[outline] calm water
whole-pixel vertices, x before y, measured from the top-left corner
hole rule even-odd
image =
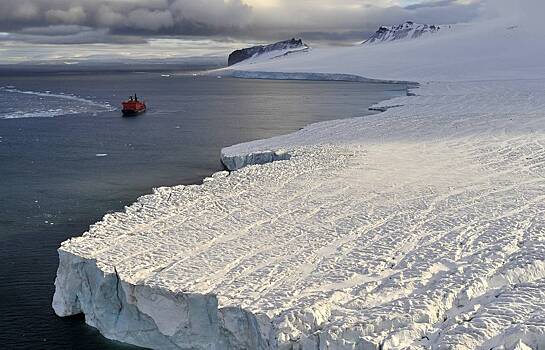
[[[232,144],[287,133],[317,121],[366,115],[370,105],[384,99],[404,93],[406,86],[396,85],[331,82],[294,82],[223,79],[185,75],[162,76],[158,73],[68,75],[0,78],[0,349],[126,349],[131,348],[102,338],[93,328],[85,325],[82,316],[58,319],[50,308],[58,259],[56,249],[63,240],[80,234],[109,211],[117,211],[154,187],[179,184],[200,183],[202,178],[222,169],[219,159],[219,149]],[[148,101],[149,112],[135,118],[120,118],[119,102],[136,91]]]

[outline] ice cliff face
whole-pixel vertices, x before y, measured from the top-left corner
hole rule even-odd
[[[218,308],[218,301],[216,295],[178,292],[137,284],[132,284],[122,280],[113,266],[102,265],[93,260],[88,260],[64,251],[60,249],[59,254],[60,261],[56,283],[56,290],[53,301],[53,307],[57,315],[66,316],[84,313],[87,324],[98,329],[105,337],[140,346],[157,349],[190,350],[228,350],[249,349],[262,350],[271,349],[270,322],[264,315],[261,320],[252,314],[238,307],[230,307]]]
[[[222,150],[221,159],[222,162],[227,169],[231,171],[240,169],[248,165],[263,164],[269,163],[274,161],[283,160],[288,160],[292,157],[289,153],[283,150],[269,151],[271,150],[265,150],[258,152],[252,152],[245,154],[230,154],[228,150]]]
[[[415,39],[438,32],[442,27],[435,25],[419,24],[409,21],[399,25],[389,26],[382,26],[369,38],[362,44],[374,44],[384,42],[388,42],[400,40]]]
[[[303,43],[301,39],[294,39],[278,42],[273,44],[256,46],[235,51],[230,54],[228,60],[228,65],[230,66],[247,60],[260,58],[267,59],[288,55],[292,53],[304,51],[308,49],[307,45]]]

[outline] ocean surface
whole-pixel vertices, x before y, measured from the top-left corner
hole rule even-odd
[[[315,122],[370,114],[368,107],[376,102],[406,93],[405,85],[331,82],[310,82],[243,80],[158,72],[71,74],[27,74],[19,76],[12,72],[0,78],[0,349],[127,349],[134,348],[104,339],[95,329],[85,325],[83,317],[58,318],[54,314],[51,305],[58,259],[56,250],[62,241],[81,234],[108,212],[121,210],[140,196],[151,192],[153,187],[196,183],[222,168],[219,158],[221,148],[237,143],[288,133]],[[148,113],[132,118],[121,118],[119,103],[135,92],[149,104]]]

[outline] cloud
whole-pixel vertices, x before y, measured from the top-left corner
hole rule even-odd
[[[280,37],[293,33],[312,33],[314,38],[318,38],[319,32],[324,33],[324,37],[341,37],[345,35],[347,40],[353,40],[355,32],[366,33],[356,40],[364,40],[365,36],[376,30],[379,26],[398,24],[409,20],[421,23],[440,24],[448,24],[464,22],[468,22],[475,19],[480,13],[481,1],[467,1],[447,0],[422,2],[418,3],[403,1],[376,1],[354,0],[335,1],[323,0],[303,0],[299,1],[283,0],[275,0],[276,6],[255,9],[252,32],[267,38],[267,33],[281,33]]]
[[[141,37],[137,37],[112,35],[107,28],[99,29],[75,25],[54,25],[56,26],[38,27],[32,27],[26,28],[17,33],[6,33],[0,37],[0,42],[23,42],[33,44],[55,44],[59,45],[78,44],[106,43],[115,44],[127,44],[146,43],[145,39]]]
[[[79,6],[75,6],[65,10],[55,9],[57,10],[49,10],[45,12],[45,16],[46,20],[50,23],[78,24],[85,23],[87,15],[83,7]]]
[[[45,27],[31,27],[25,28],[20,31],[21,34],[32,35],[57,36],[73,35],[82,32],[90,31],[93,29],[90,27],[75,25],[52,25]]]
[[[59,24],[74,24],[98,28],[105,27],[110,29],[112,33],[117,31],[124,32],[133,29],[140,33],[144,31],[151,33],[190,34],[198,32],[204,35],[224,30],[229,31],[237,30],[248,24],[253,8],[239,0],[88,0],[0,0],[0,30],[11,31],[20,30],[28,26],[41,27]]]
[[[498,17],[520,22],[522,18],[525,25],[531,26],[535,26],[538,28],[542,27],[541,23],[543,19],[543,13],[545,13],[545,1],[541,0],[520,0],[516,1],[510,0],[485,0],[483,4],[483,13],[486,18],[496,18]]]
[[[326,37],[342,37],[344,33],[365,33],[373,31],[380,25],[397,23],[407,20],[432,23],[451,23],[471,20],[479,14],[480,0],[440,0],[436,1],[370,0],[16,0],[0,0],[0,31],[20,34],[20,40],[26,40],[30,28],[45,41],[52,27],[72,25],[82,29],[80,37],[88,39],[95,38],[99,42],[110,41],[109,36],[155,37],[160,36],[227,36],[259,40],[269,40],[301,33],[312,33],[315,38],[321,33]],[[51,34],[52,40],[57,42],[59,38]],[[72,38],[79,33],[71,33]],[[40,27],[45,31],[38,33]]]
[[[30,20],[36,18],[39,14],[39,7],[34,4],[27,1],[23,1],[12,7],[10,12],[5,11],[5,15],[8,15],[15,20],[23,20],[21,21]],[[11,4],[14,5],[16,4]]]
[[[153,31],[157,31],[163,28],[169,28],[173,27],[174,23],[174,19],[172,13],[167,10],[152,10],[140,8],[132,11],[128,14],[128,26],[132,28]]]
[[[222,40],[202,39],[192,37],[185,39],[149,39],[139,42],[134,42],[120,51],[119,44],[94,44],[89,38],[88,43],[82,42],[77,44],[77,50],[71,45],[66,45],[64,36],[55,36],[59,43],[47,43],[47,45],[39,45],[42,39],[37,36],[30,38],[36,43],[28,44],[14,41],[13,34],[11,39],[0,33],[0,65],[19,62],[34,63],[56,63],[65,61],[74,62],[95,62],[108,63],[117,62],[124,64],[130,61],[132,63],[141,61],[162,63],[161,64],[192,61],[219,64],[224,63],[229,52],[246,45],[246,42]],[[86,35],[91,36],[94,34],[90,31]]]

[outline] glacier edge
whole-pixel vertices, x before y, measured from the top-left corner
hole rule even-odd
[[[218,308],[218,300],[214,294],[176,293],[144,285],[134,285],[121,280],[114,267],[98,264],[95,260],[82,258],[61,249],[59,251],[60,262],[55,283],[56,288],[52,305],[56,314],[62,317],[84,313],[86,323],[100,331],[106,338],[148,348],[182,350],[225,350],[250,349],[263,350],[275,348],[271,321],[264,315],[255,315],[241,308],[233,307]]]

